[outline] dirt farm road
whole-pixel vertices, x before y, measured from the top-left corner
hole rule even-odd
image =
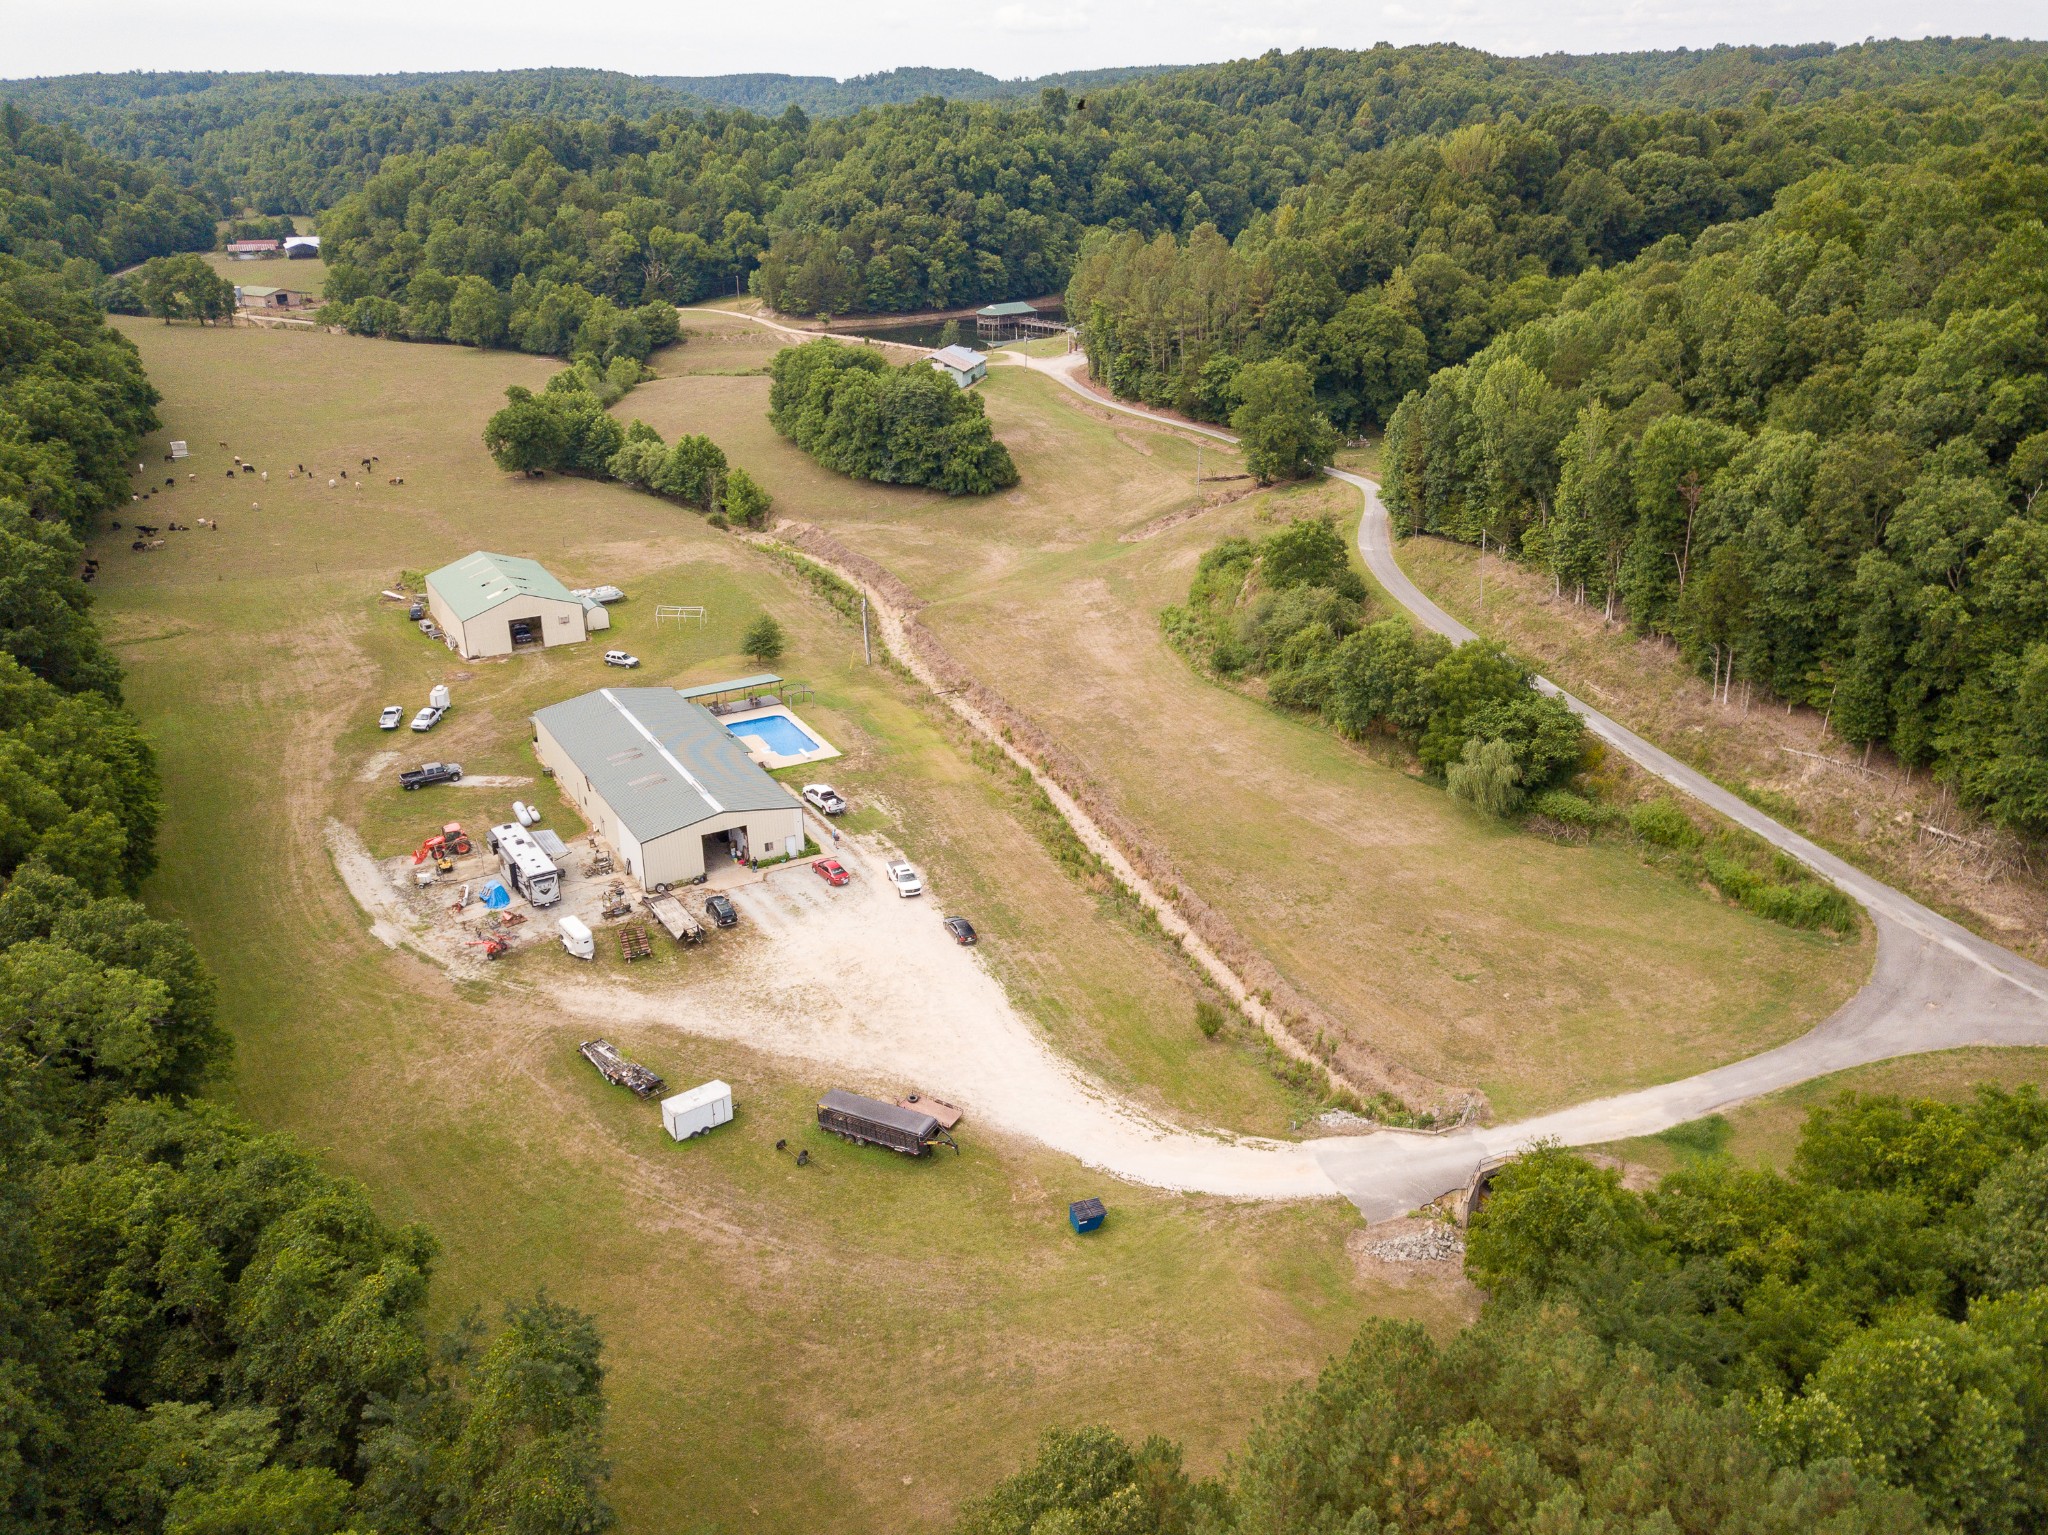
[[[1539,688],[1564,699],[1598,737],[1647,770],[1800,861],[1861,903],[1876,927],[1877,958],[1868,984],[1822,1024],[1783,1046],[1698,1076],[1576,1106],[1522,1122],[1429,1136],[1392,1132],[1307,1143],[1330,1178],[1370,1220],[1397,1215],[1464,1183],[1482,1162],[1546,1138],[1578,1146],[1653,1133],[1815,1077],[1893,1057],[1970,1046],[2048,1046],[2048,971],[1982,938],[1809,841],[1555,685],[1538,677]],[[1410,582],[1394,557],[1391,523],[1372,480],[1334,469],[1330,474],[1359,490],[1365,503],[1358,536],[1362,555],[1374,578],[1419,621],[1459,643],[1475,637]],[[1232,442],[1231,433],[1126,405],[1091,390],[1079,377],[1086,358],[1071,354],[1023,360],[1098,407]]]

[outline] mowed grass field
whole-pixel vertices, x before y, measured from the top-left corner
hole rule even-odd
[[[1695,1072],[1785,1041],[1817,1023],[1863,982],[1871,949],[1775,927],[1646,867],[1624,846],[1565,848],[1483,820],[1373,754],[1199,677],[1162,641],[1158,612],[1183,598],[1199,553],[1226,534],[1265,532],[1275,518],[1327,511],[1349,532],[1359,515],[1356,495],[1331,483],[1250,496],[1202,510],[1235,482],[1196,485],[1193,438],[1099,410],[1019,365],[995,365],[983,387],[988,409],[1023,476],[1015,490],[973,501],[851,481],[823,472],[766,424],[767,378],[691,371],[715,356],[725,374],[766,366],[781,340],[732,316],[693,310],[684,321],[698,336],[620,407],[664,431],[707,431],[776,494],[778,513],[816,522],[897,573],[931,604],[922,617],[975,673],[1052,731],[1174,859],[1192,884],[1361,1040],[1443,1082],[1483,1089],[1504,1119]],[[1212,442],[1201,449],[1205,475],[1234,473],[1231,455]]]
[[[390,1218],[423,1220],[443,1244],[435,1297],[440,1320],[542,1287],[597,1314],[607,1340],[615,1498],[628,1531],[942,1529],[956,1504],[1020,1462],[1045,1427],[1093,1421],[1179,1437],[1207,1470],[1276,1392],[1311,1373],[1376,1311],[1451,1326],[1473,1303],[1456,1281],[1396,1288],[1360,1275],[1355,1214],[1340,1203],[1261,1207],[1126,1188],[1028,1144],[965,1133],[966,1156],[913,1163],[824,1141],[806,1127],[821,1080],[783,1061],[667,1028],[619,1028],[611,1037],[676,1083],[726,1077],[741,1105],[732,1131],[679,1148],[662,1136],[653,1107],[603,1085],[574,1052],[582,1031],[536,1002],[514,957],[486,982],[462,981],[379,943],[341,884],[322,837],[330,817],[357,826],[377,853],[406,849],[446,816],[478,825],[545,791],[453,789],[404,796],[368,763],[382,751],[462,760],[471,772],[531,773],[525,711],[613,679],[591,646],[470,666],[410,628],[379,588],[482,546],[537,556],[571,584],[614,580],[632,594],[608,640],[642,654],[641,683],[715,678],[756,669],[735,653],[742,625],[769,611],[791,635],[781,672],[817,687],[802,713],[848,754],[830,770],[988,936],[982,953],[1059,1046],[1131,1096],[1189,1122],[1282,1132],[1299,1112],[1248,1050],[1199,1037],[1188,968],[1059,870],[936,707],[859,659],[859,633],[773,562],[671,507],[613,486],[499,475],[480,448],[480,427],[510,382],[541,386],[552,360],[318,334],[116,321],[143,349],[170,437],[194,444],[193,475],[122,521],[221,521],[135,555],[124,532],[100,540],[99,610],[163,763],[168,807],[151,901],[189,923],[217,976],[239,1055],[221,1094],[263,1125],[296,1133],[367,1184]],[[663,360],[678,376],[647,387],[655,406],[680,411],[694,387],[760,391],[740,348],[691,344]],[[456,708],[432,737],[375,730],[379,705],[416,706],[445,679]],[[1102,1237],[1079,1243],[1063,1224],[1066,1201],[1098,1192],[1115,1212]],[[727,444],[793,503],[812,493],[789,459]],[[703,602],[706,627],[653,630],[659,600]],[[233,452],[269,470],[268,483],[224,474]],[[819,1156],[802,1171],[772,1148],[778,1136]],[[375,454],[361,490],[326,485]],[[717,943],[662,964],[718,964]]]

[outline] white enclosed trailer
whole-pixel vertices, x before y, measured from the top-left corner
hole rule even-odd
[[[674,1140],[681,1141],[731,1121],[733,1117],[732,1089],[724,1081],[714,1080],[664,1100],[661,1106],[664,1127]]]
[[[595,950],[592,930],[581,919],[572,915],[566,915],[558,919],[558,927],[564,948],[574,957],[587,960],[594,959]]]

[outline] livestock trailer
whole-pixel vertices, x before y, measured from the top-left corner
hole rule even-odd
[[[959,1152],[958,1144],[933,1115],[836,1089],[826,1092],[818,1102],[817,1115],[819,1126],[848,1140],[879,1146],[912,1156],[922,1155],[933,1143],[942,1142]]]
[[[664,1128],[674,1140],[681,1141],[731,1121],[733,1117],[733,1099],[731,1087],[723,1081],[713,1080],[664,1100],[661,1109]]]

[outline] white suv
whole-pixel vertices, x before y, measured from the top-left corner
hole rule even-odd
[[[629,669],[638,667],[640,663],[637,657],[622,650],[609,650],[604,653],[603,659],[606,664]]]
[[[924,888],[916,870],[906,862],[892,861],[886,865],[886,874],[897,890],[900,898],[922,896]]]

